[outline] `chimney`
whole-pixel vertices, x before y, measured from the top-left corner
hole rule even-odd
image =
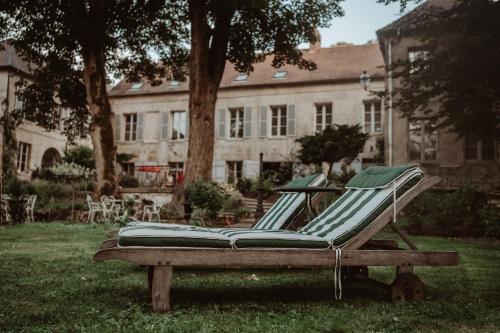
[[[314,32],[315,40],[317,40],[313,43],[310,43],[309,46],[309,53],[312,54],[319,50],[321,47],[321,35],[318,29],[316,28],[314,28]]]

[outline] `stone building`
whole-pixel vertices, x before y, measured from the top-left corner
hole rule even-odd
[[[255,65],[255,70],[248,75],[236,71],[231,63],[227,64],[219,92],[216,106],[215,145],[213,172],[213,179],[220,182],[232,182],[241,177],[252,178],[257,175],[259,154],[263,152],[264,168],[275,168],[282,163],[297,164],[297,138],[320,131],[330,124],[361,124],[371,136],[365,148],[353,166],[359,169],[363,163],[372,163],[377,152],[376,139],[382,136],[384,103],[371,92],[384,90],[383,58],[377,44],[336,46],[322,48],[318,45],[312,45],[305,55],[318,65],[315,71],[304,71],[289,65],[276,69],[271,66],[271,56],[264,62]],[[159,172],[164,168],[175,171],[183,169],[187,154],[187,141],[190,135],[188,125],[188,82],[168,81],[159,86],[153,87],[144,82],[128,82],[123,80],[109,91],[112,109],[115,114],[115,136],[118,142],[118,152],[135,156],[124,167],[125,171],[140,176],[150,171]],[[360,83],[360,77],[365,72],[372,78],[369,88],[365,90]]]
[[[391,99],[386,97],[387,103],[384,135],[385,141],[385,165],[392,165],[405,164],[411,163],[420,165],[428,175],[437,175],[443,178],[442,186],[456,186],[466,178],[484,185],[500,186],[500,173],[499,146],[493,139],[483,138],[479,140],[467,137],[463,139],[445,129],[438,129],[423,115],[416,115],[413,119],[401,118],[401,114],[398,109],[392,107]],[[432,51],[425,48],[421,41],[422,33],[422,24],[421,15],[435,7],[442,9],[451,8],[456,0],[429,0],[406,15],[377,31],[378,38],[385,64],[389,67],[393,64],[400,62],[411,61],[425,56]],[[401,85],[401,79],[393,77],[388,70],[386,77],[386,87],[389,95]],[[430,108],[436,108],[436,104],[430,104]]]
[[[18,149],[17,149],[16,164],[19,178],[26,179],[30,179],[33,171],[52,165],[55,161],[61,157],[67,144],[67,139],[59,131],[61,124],[61,114],[59,113],[53,116],[59,118],[59,124],[57,129],[49,132],[42,128],[28,121],[24,121],[15,131]],[[11,111],[15,109],[22,109],[22,102],[16,96],[16,84],[22,77],[29,78],[29,65],[19,57],[14,48],[7,43],[4,43],[4,49],[0,51],[0,104],[1,102],[0,116],[4,115],[5,111]],[[3,127],[0,127],[0,147],[3,155],[4,150],[3,137]],[[2,162],[0,158],[0,166]]]

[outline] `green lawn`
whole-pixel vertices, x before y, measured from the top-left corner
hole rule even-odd
[[[387,290],[368,283],[344,283],[344,299],[335,302],[333,294],[333,273],[330,269],[319,272],[274,270],[240,271],[203,270],[175,271],[172,292],[174,314],[160,315],[152,314],[144,269],[124,262],[93,263],[92,256],[111,226],[92,227],[87,225],[37,224],[0,227],[0,332],[240,332],[500,332],[500,244],[491,242],[447,239],[431,237],[413,237],[421,249],[456,250],[460,253],[460,268],[418,268],[416,272],[428,286],[427,300],[417,304],[395,305],[387,302]],[[385,282],[391,282],[394,273],[392,268],[370,269],[370,276]],[[258,280],[248,278],[255,273]]]

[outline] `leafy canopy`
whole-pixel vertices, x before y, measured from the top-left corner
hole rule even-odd
[[[361,126],[357,124],[355,125],[335,125],[326,127],[323,132],[312,135],[305,136],[296,140],[296,142],[300,143],[301,147],[298,153],[298,158],[305,164],[311,164],[320,165],[324,162],[329,164],[329,174],[334,163],[345,159],[348,163],[357,157],[362,150],[368,138],[368,134],[362,132]]]
[[[425,13],[421,20],[427,26],[421,28],[422,38],[422,56],[412,63],[406,61],[395,64],[395,76],[402,78],[402,86],[395,90],[395,107],[399,108],[406,117],[424,115],[434,120],[439,127],[446,128],[459,136],[472,135],[478,138],[493,137],[500,137],[500,72],[498,62],[500,58],[500,2],[489,0],[459,0],[454,7],[445,11],[437,9]]]
[[[140,75],[155,84],[160,82],[160,77],[167,75],[165,66],[158,66],[157,62],[159,58],[165,65],[185,63],[187,54],[183,43],[187,35],[187,27],[175,23],[184,20],[185,11],[181,8],[183,1],[147,0],[108,0],[100,2],[96,0],[66,1],[40,0],[0,0],[0,38],[13,45],[22,58],[31,64],[32,71],[28,79],[20,83],[19,96],[24,102],[23,109],[15,112],[18,119],[27,119],[35,121],[48,129],[53,129],[55,124],[53,115],[61,108],[71,110],[64,124],[64,131],[71,139],[86,132],[89,120],[86,91],[83,81],[83,54],[95,50],[108,75],[120,76],[124,75],[132,80],[138,79]]]

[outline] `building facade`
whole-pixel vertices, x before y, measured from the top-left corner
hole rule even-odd
[[[465,180],[489,187],[500,186],[500,159],[499,144],[492,139],[484,138],[477,140],[469,137],[461,138],[444,128],[438,128],[425,115],[421,114],[409,119],[401,117],[401,112],[396,108],[392,108],[391,98],[386,98],[387,102],[384,137],[385,147],[385,165],[412,164],[419,164],[428,176],[439,176],[443,179],[442,186],[456,187]],[[388,68],[400,62],[412,61],[424,56],[433,50],[426,49],[421,40],[422,32],[418,25],[421,14],[436,7],[440,9],[451,8],[455,0],[429,0],[411,12],[385,27],[377,31],[378,38],[384,61]],[[401,85],[401,78],[394,78],[388,70],[386,77],[386,88],[389,95]],[[437,109],[437,104],[430,103],[430,108]]]
[[[363,163],[371,163],[377,153],[376,139],[382,137],[384,102],[374,95],[372,91],[384,91],[383,60],[377,44],[353,46],[337,46],[326,48],[312,46],[306,55],[318,65],[315,71],[302,71],[292,66],[286,66],[276,69],[272,67],[270,57],[264,62],[255,65],[255,70],[249,75],[235,71],[232,64],[228,63],[221,83],[216,106],[215,145],[213,169],[213,179],[220,182],[233,182],[240,178],[253,178],[257,175],[259,154],[263,152],[264,168],[274,168],[281,164],[289,164],[298,167],[297,158],[298,145],[296,139],[323,130],[326,126],[334,124],[361,124],[370,137],[364,150],[353,164],[355,169],[360,169]],[[188,82],[168,81],[157,87],[153,87],[144,82],[129,83],[123,80],[110,90],[111,105],[115,116],[115,137],[118,142],[118,152],[134,156],[129,162],[122,164],[125,172],[134,173],[141,183],[158,176],[146,174],[150,171],[161,173],[162,168],[176,173],[183,168],[186,160],[189,135],[196,135],[188,130]],[[371,81],[369,88],[365,90],[360,83],[360,75],[364,72],[370,75]],[[335,169],[340,172],[338,164]]]
[[[67,144],[67,140],[59,131],[61,124],[61,114],[53,115],[59,119],[59,126],[53,131],[48,131],[28,121],[23,121],[20,126],[15,129],[15,138],[17,142],[17,153],[15,159],[18,174],[19,178],[29,180],[35,170],[44,168],[50,166],[61,157]],[[0,116],[3,116],[5,112],[10,112],[15,109],[22,109],[22,102],[16,96],[16,84],[20,79],[29,77],[29,67],[16,53],[15,49],[5,42],[4,48],[0,53],[0,101],[2,106],[0,110]],[[0,128],[1,133],[0,138],[0,146],[3,155],[5,148],[3,138],[4,129],[2,125]],[[0,166],[2,162],[0,158]]]

